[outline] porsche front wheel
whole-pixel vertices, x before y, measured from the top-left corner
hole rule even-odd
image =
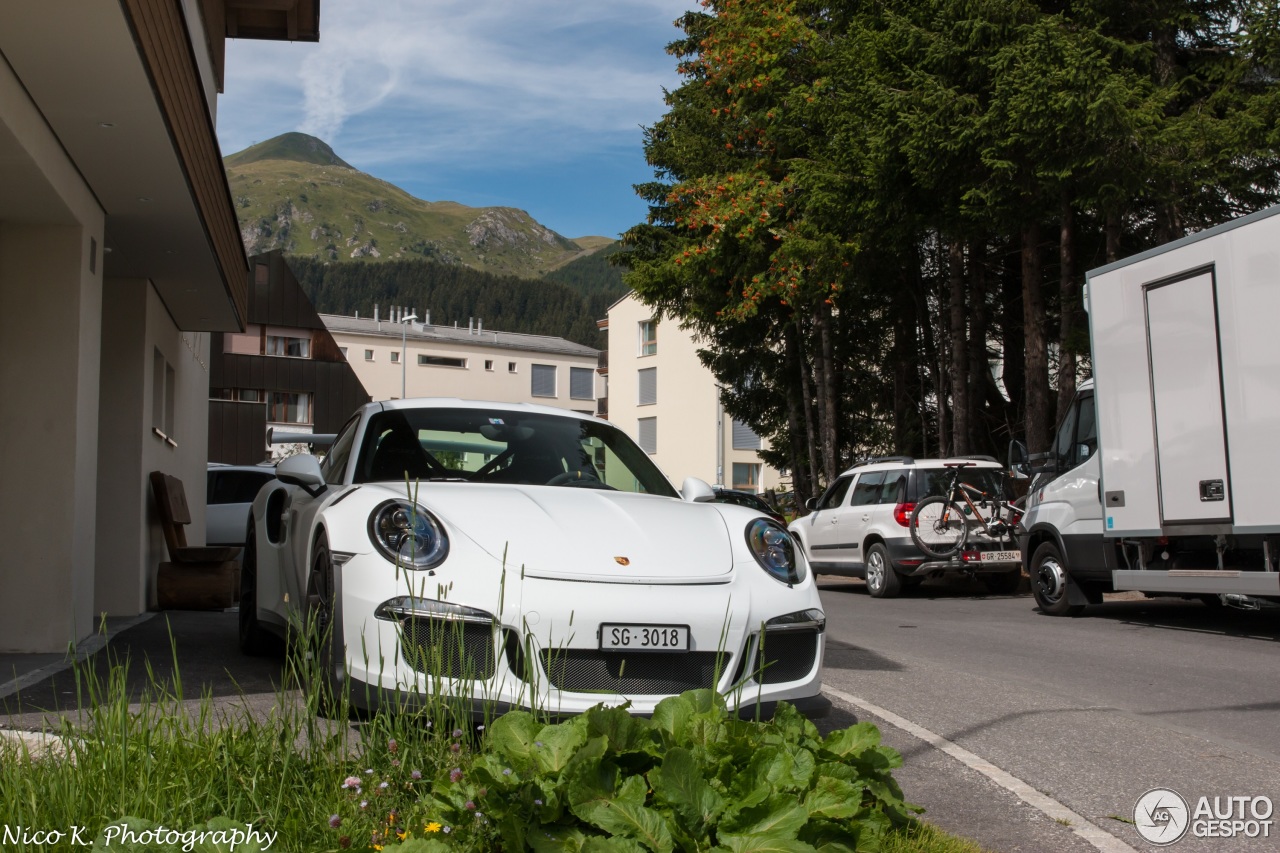
[[[242,556],[240,575],[238,603],[238,638],[240,651],[247,655],[257,656],[265,654],[270,648],[271,638],[258,621],[256,603],[257,594],[256,563],[256,531],[250,524],[247,534]]]
[[[317,708],[322,715],[330,716],[341,709],[345,679],[345,648],[341,623],[338,617],[338,604],[333,563],[326,538],[322,533],[314,549],[308,588],[303,663],[305,681],[317,699]]]

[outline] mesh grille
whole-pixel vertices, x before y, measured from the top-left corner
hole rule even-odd
[[[495,645],[492,629],[489,625],[427,618],[410,618],[401,622],[404,636],[401,647],[403,657],[413,669],[433,676],[487,680],[495,675]]]
[[[606,692],[627,695],[657,695],[676,694],[692,689],[714,687],[717,676],[725,672],[732,656],[713,652],[634,653],[576,649],[559,649],[540,651],[541,662],[550,681],[557,689],[574,692]]]
[[[765,634],[763,640],[764,648],[758,651],[753,669],[759,682],[763,684],[777,684],[798,680],[805,677],[812,671],[817,655],[819,633],[787,633]]]

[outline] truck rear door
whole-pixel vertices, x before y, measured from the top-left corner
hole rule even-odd
[[[1220,357],[1219,329],[1214,271],[1210,268],[1170,280],[1153,283],[1145,288],[1146,313],[1161,518],[1164,524],[1231,522],[1232,514]]]

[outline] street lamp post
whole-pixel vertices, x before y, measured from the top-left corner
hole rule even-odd
[[[407,328],[409,323],[417,319],[416,314],[411,313],[407,316],[401,317],[399,322],[402,324],[402,350],[401,354],[402,374],[402,390],[401,399],[406,398],[406,356]]]

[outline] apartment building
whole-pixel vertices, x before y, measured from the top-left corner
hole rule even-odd
[[[184,481],[195,517],[190,539],[202,541],[211,334],[245,329],[249,271],[214,129],[227,37],[318,40],[319,0],[43,0],[0,3],[0,398],[5,416],[0,419],[0,537],[8,550],[0,570],[0,652],[58,652],[97,631],[100,614],[136,616],[154,601],[154,576],[165,550],[147,476],[157,469]]]
[[[719,387],[713,373],[698,360],[699,339],[672,320],[661,319],[631,292],[609,308],[607,318],[599,324],[608,334],[607,356],[599,370],[608,379],[603,415],[629,433],[677,486],[690,475],[712,484],[757,493],[780,487],[781,474],[759,458],[762,440],[750,427],[727,416],[719,401]]]
[[[454,325],[431,325],[429,314],[418,315],[405,307],[391,306],[385,319],[376,305],[371,317],[319,315],[373,400],[439,396],[541,404],[592,414],[596,411],[598,350],[560,338],[484,329],[482,320],[470,319],[466,328]]]

